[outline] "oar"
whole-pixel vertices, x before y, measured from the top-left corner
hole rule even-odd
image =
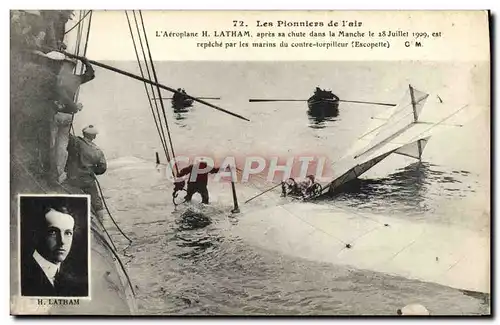
[[[195,101],[211,107],[215,109],[244,120],[249,121],[250,120],[238,114],[229,111],[224,109],[205,101],[181,92],[169,87],[152,81],[141,77],[131,73],[108,65],[92,60],[81,57],[64,51],[59,51],[68,56],[81,60],[83,59],[94,65],[101,67],[137,80],[148,83],[161,88],[168,91],[182,95],[186,98],[193,99]]]
[[[344,100],[337,100],[340,102],[356,103],[365,104],[379,105],[386,106],[393,106],[391,107],[397,106],[397,104],[387,103],[374,102],[362,101]]]
[[[249,99],[249,102],[276,102],[280,101],[297,102],[303,102],[308,100],[296,99]]]
[[[365,104],[379,105],[388,106],[395,106],[398,104],[384,103],[377,102],[359,101],[348,100],[322,99],[318,99],[318,101],[340,102],[356,103]],[[297,102],[303,102],[308,100],[298,99],[249,99],[249,102],[276,102],[280,101]]]
[[[197,97],[195,98],[202,99],[215,100],[219,100],[222,98],[218,97]],[[162,97],[161,99],[174,99],[171,97]],[[152,98],[155,100],[159,100],[160,98]]]

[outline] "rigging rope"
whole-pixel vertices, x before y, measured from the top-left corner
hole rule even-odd
[[[106,246],[108,246],[118,262],[124,273],[127,279],[127,281],[134,297],[136,297],[136,295],[132,285],[132,281],[131,281],[127,271],[116,251],[112,249],[107,241],[102,235],[97,232],[96,233],[97,237],[101,239]]]
[[[151,52],[150,49],[146,31],[145,26],[142,15],[142,13],[139,9],[139,13],[141,20],[142,27],[149,57],[151,66],[155,80],[157,84],[158,97],[160,97],[160,101],[159,99],[161,105],[166,127],[172,153],[172,157],[175,163],[175,154],[173,146],[171,134],[169,128],[165,110],[163,102],[163,99],[161,99],[161,93],[160,89],[158,85],[158,79]],[[179,172],[177,164],[175,164],[175,166],[177,174],[179,174]],[[134,19],[136,18],[135,11],[134,13]],[[173,174],[173,169],[172,172]]]
[[[91,10],[83,17],[86,17],[90,12],[89,20],[87,28],[87,32],[86,37],[83,53],[83,57],[86,57],[91,26],[92,18],[92,10]],[[73,134],[75,134],[73,125],[75,113],[72,113],[70,132],[71,130]],[[77,103],[79,95],[80,87],[81,86],[79,86],[76,91],[74,99],[74,102]],[[84,64],[82,64],[80,68],[80,75],[83,74]],[[80,46],[80,42],[77,46],[76,52],[79,53]],[[78,65],[75,65],[74,72],[76,75],[77,66]],[[79,36],[79,42],[81,41],[81,33]]]
[[[168,149],[166,143],[165,136],[163,132],[163,128],[161,124],[161,118],[159,126],[154,110],[152,100],[149,93],[147,84],[144,82],[145,91],[147,95],[151,110],[160,140],[166,156],[168,160],[169,156]],[[142,67],[137,49],[137,47],[133,33],[129,17],[127,12],[125,11],[134,48],[141,75],[143,78],[145,77],[144,72]],[[158,112],[158,107],[155,101],[156,108]],[[146,63],[146,69],[147,67],[147,61]],[[158,118],[160,118],[159,113]],[[149,75],[149,68],[148,73]]]
[[[82,15],[82,11],[79,11],[79,23],[73,27],[78,26],[77,31],[77,37],[74,52],[75,55],[79,56],[82,33],[82,26],[81,22],[83,21]],[[71,121],[70,126],[70,133],[71,131],[74,135],[75,134],[73,124],[74,118],[74,114],[76,113],[72,113]],[[76,64],[73,69],[73,74],[76,74],[77,70],[77,64]],[[75,99],[75,98],[76,97],[72,98]]]
[[[87,53],[89,39],[91,27],[92,19],[92,11],[90,11],[89,21],[88,23],[86,37],[85,43],[83,51],[83,57],[86,57],[86,53]],[[78,100],[80,88],[80,87],[78,87],[75,97],[75,104]],[[82,63],[80,67],[80,75],[83,74],[85,65]],[[75,68],[76,70],[76,65]]]
[[[80,24],[92,10],[89,10],[76,24],[63,34],[65,34],[65,35],[72,31],[72,30],[80,25]]]
[[[79,56],[80,54],[80,48],[82,37],[83,28],[83,24],[79,24],[77,31],[77,41],[76,45],[75,54]],[[76,65],[73,72],[76,73],[77,69]],[[82,17],[82,11],[80,11],[80,17]]]
[[[156,101],[153,101],[156,109],[156,113],[158,117],[160,132],[160,137],[163,137],[164,147],[165,152],[167,161],[171,162],[171,157],[168,148],[166,137],[161,118],[160,110]],[[140,46],[144,60],[144,62],[148,76],[149,80],[152,80],[151,75],[147,57],[146,56],[144,46],[142,40],[141,34],[136,17],[134,12],[134,19],[138,36]],[[155,92],[153,87],[150,83],[151,91],[155,98]],[[130,21],[127,13],[127,18],[129,22],[129,28],[131,29],[130,25]],[[175,178],[175,176],[172,169],[172,174]],[[148,90],[147,92],[149,98],[150,98]],[[140,59],[139,61],[138,60],[140,66]]]
[[[94,177],[95,181],[97,185],[99,192],[100,195],[103,201],[105,207],[110,217],[110,218],[116,227],[123,236],[124,237],[130,242],[132,242],[132,241],[122,230],[112,216],[111,212],[110,211],[104,198],[104,197],[100,184],[95,176]]]

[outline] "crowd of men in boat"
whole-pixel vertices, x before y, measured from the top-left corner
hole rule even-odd
[[[38,189],[44,192],[62,188],[71,193],[80,192],[90,195],[94,212],[101,221],[104,215],[103,204],[95,182],[95,175],[101,175],[106,171],[107,165],[104,153],[93,141],[99,132],[95,126],[89,125],[82,129],[82,136],[71,135],[71,131],[74,115],[83,110],[83,104],[74,101],[80,86],[95,79],[95,73],[91,64],[85,59],[80,59],[84,69],[83,74],[76,74],[77,61],[59,53],[68,47],[63,43],[67,22],[74,17],[71,10],[14,10],[10,12],[11,32],[11,157],[15,165],[26,171],[33,183],[46,185]]]
[[[312,100],[319,101],[323,99],[335,100],[339,100],[339,98],[330,90],[325,90],[318,87],[317,86],[312,97],[311,98]]]
[[[182,94],[186,94],[186,93],[185,89],[181,88],[178,88],[177,91],[179,92],[174,93],[173,98],[172,96],[172,101],[174,102],[178,102],[182,101],[187,98],[187,97]]]

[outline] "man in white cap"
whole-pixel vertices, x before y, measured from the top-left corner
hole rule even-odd
[[[104,220],[104,209],[102,200],[99,194],[95,180],[95,176],[104,174],[107,168],[107,163],[103,152],[93,141],[98,133],[98,131],[92,124],[82,129],[83,137],[70,135],[68,147],[68,158],[66,167],[67,171],[67,183],[72,186],[77,187],[85,193],[90,195],[93,210],[101,222]]]

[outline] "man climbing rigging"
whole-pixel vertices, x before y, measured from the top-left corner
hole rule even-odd
[[[98,192],[95,176],[104,174],[107,168],[107,163],[104,154],[98,146],[93,141],[98,133],[98,131],[92,124],[82,129],[83,137],[70,135],[68,147],[67,174],[68,175],[67,182],[70,185],[78,188],[85,193],[91,196],[92,207],[101,223],[104,218],[104,209],[102,200]]]
[[[179,178],[189,174],[187,189],[187,193],[185,197],[186,202],[190,202],[192,197],[195,193],[199,193],[202,198],[202,203],[209,204],[209,195],[207,187],[208,181],[208,174],[211,173],[213,174],[219,172],[219,168],[209,167],[205,161],[200,161],[197,166],[191,165],[182,169],[177,176]],[[180,182],[176,182],[176,186],[175,190],[179,189],[180,185],[184,186],[184,181]]]

